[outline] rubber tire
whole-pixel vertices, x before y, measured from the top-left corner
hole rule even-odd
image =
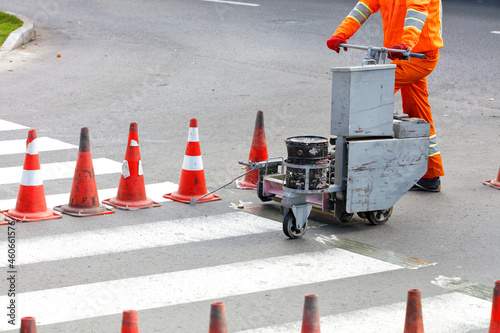
[[[366,212],[366,216],[369,222],[374,225],[381,225],[386,223],[391,215],[392,215],[393,207],[389,208],[391,209],[386,210],[382,210]]]
[[[283,231],[286,236],[292,239],[297,239],[301,237],[306,233],[307,227],[307,221],[303,228],[300,231],[295,228],[296,224],[296,220],[294,215],[292,211],[289,211],[283,220]]]

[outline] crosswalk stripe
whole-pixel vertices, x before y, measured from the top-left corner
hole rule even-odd
[[[423,320],[425,331],[445,333],[464,333],[476,329],[488,328],[491,310],[491,302],[458,293],[451,293],[422,299]],[[392,304],[340,314],[321,317],[320,321],[321,331],[328,332],[356,333],[361,332],[402,332],[404,327],[406,308],[406,301]],[[238,333],[285,333],[299,332],[301,328],[301,321],[281,325],[247,330]]]
[[[46,137],[37,137],[38,143],[38,152],[68,149],[79,148],[77,146],[63,142],[62,141]],[[18,140],[12,140],[0,141],[0,155],[6,155],[22,153],[26,153],[26,139],[22,139]]]
[[[16,261],[17,265],[30,264],[65,259],[99,255],[150,248],[219,239],[281,230],[281,225],[267,219],[246,214],[242,212],[234,212],[224,214],[180,219],[98,230],[88,231],[22,240],[18,241],[23,251],[19,251]],[[7,253],[7,242],[0,242],[0,248],[4,248]],[[0,262],[0,268],[8,263]]]
[[[16,130],[20,129],[24,129],[28,128],[28,127],[18,124],[0,119],[0,131]]]
[[[68,161],[66,162],[62,162],[41,164],[40,168],[43,181],[58,179],[71,178],[74,176],[76,161]],[[95,175],[116,173],[120,173],[121,171],[122,164],[118,162],[105,158],[93,159],[93,166]],[[23,168],[21,165],[16,167],[12,167],[0,168],[0,185],[7,184],[12,184],[19,183],[22,175]]]
[[[178,189],[178,185],[170,182],[165,182],[161,183],[157,183],[153,184],[145,185],[146,189],[146,195],[154,201],[159,202],[165,202],[171,200],[163,198],[163,194],[170,193]],[[70,192],[52,195],[45,195],[47,207],[52,207],[68,203],[70,196]],[[100,200],[102,200],[113,197],[117,195],[117,188],[111,188],[109,189],[104,189],[98,190],[98,196]],[[14,208],[16,205],[17,198],[12,199],[0,200],[0,209],[3,210]],[[117,180],[118,183],[118,177]]]
[[[339,249],[328,249],[323,251],[297,254],[180,271],[80,285],[17,294],[17,303],[20,304],[18,317],[35,316],[40,325],[44,325],[121,313],[125,309],[143,310],[233,296],[302,285],[402,269],[402,267]],[[0,329],[14,329],[5,321],[0,321]],[[8,304],[7,296],[0,296],[0,304]]]

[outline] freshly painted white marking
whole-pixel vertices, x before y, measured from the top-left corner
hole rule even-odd
[[[491,31],[491,33],[496,34],[500,34],[500,31]]]
[[[36,138],[29,143],[26,148],[26,153],[30,155],[37,155],[38,153],[38,139]]]
[[[423,325],[426,332],[454,333],[463,333],[478,329],[488,328],[491,311],[491,302],[458,293],[422,298]],[[357,311],[321,317],[320,324],[322,332],[339,332],[346,333],[369,332],[402,332],[405,324],[406,302],[401,302],[383,306],[365,309]],[[242,331],[238,333],[271,333],[300,332],[302,322],[295,322],[278,326],[266,327]],[[322,310],[320,306],[320,315]]]
[[[163,198],[163,194],[170,193],[178,189],[178,185],[170,182],[166,182],[164,183],[160,183],[145,185],[146,189],[146,194],[154,201],[158,202],[162,202],[171,201],[171,200]],[[70,193],[51,195],[46,195],[46,199],[47,207],[52,207],[68,203],[70,198]],[[107,199],[107,198],[116,197],[117,193],[117,188],[113,188],[107,189],[98,190],[98,195],[100,200]],[[10,209],[16,206],[17,199],[7,199],[5,200],[0,200],[0,209],[5,210]]]
[[[199,138],[198,129],[197,127],[190,127],[189,130],[188,134],[188,138],[187,141],[190,142],[199,142]]]
[[[259,4],[251,3],[237,2],[233,1],[217,0],[202,0],[204,1],[209,2],[222,3],[227,4],[240,5],[249,6],[253,6],[256,7],[261,5]]]
[[[43,185],[42,177],[41,175],[41,171],[39,170],[23,170],[20,184],[24,186],[38,186]]]
[[[28,128],[28,127],[18,124],[0,119],[0,131],[16,130],[20,129],[24,129]]]
[[[323,251],[297,254],[180,271],[109,281],[17,294],[17,302],[23,306],[18,309],[18,319],[27,316],[36,316],[37,325],[43,325],[122,313],[123,309],[131,308],[137,310],[142,310],[221,298],[321,282],[401,269],[401,267],[339,249],[330,249]],[[0,324],[0,329],[14,329],[4,319]],[[8,304],[7,295],[0,297],[0,304]],[[206,225],[207,232],[211,232],[211,225]]]
[[[184,157],[182,169],[184,170],[193,171],[198,171],[203,170],[202,156],[191,156],[185,155]]]
[[[38,152],[45,151],[68,149],[79,148],[77,146],[63,142],[59,140],[53,139],[46,137],[38,137]],[[26,153],[26,139],[22,139],[18,140],[14,140],[0,141],[0,155],[5,155],[22,153]]]
[[[233,212],[224,214],[149,223],[105,229],[88,231],[22,240],[22,251],[20,251],[16,260],[17,265],[37,263],[65,259],[100,255],[112,253],[136,250],[226,238],[269,232],[277,232],[282,229],[281,225],[271,220],[241,212]],[[0,262],[0,266],[7,266],[6,262]],[[3,241],[0,246],[7,246]]]
[[[40,171],[41,169],[41,179],[44,181],[58,179],[73,178],[77,161],[67,161],[69,162],[64,162],[41,164]],[[121,163],[105,158],[93,159],[94,174],[99,175],[104,174],[119,173],[121,169]],[[0,185],[5,184],[14,184],[18,183],[22,176],[23,171],[23,167],[19,166],[20,167],[14,167],[0,168]]]

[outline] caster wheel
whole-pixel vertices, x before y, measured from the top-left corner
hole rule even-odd
[[[387,222],[392,213],[393,207],[389,208],[391,209],[367,212],[365,213],[367,218],[371,224],[376,225],[381,225]]]
[[[303,227],[304,228],[298,229],[296,227],[296,219],[291,210],[284,218],[283,223],[283,231],[287,237],[291,238],[292,239],[296,239],[301,237],[306,233],[307,227],[307,220],[306,222]]]

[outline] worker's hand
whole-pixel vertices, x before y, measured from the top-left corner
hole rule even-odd
[[[403,58],[403,54],[398,52],[388,52],[388,58],[392,60],[401,59]],[[390,49],[408,50],[410,49],[407,45],[403,44],[398,44],[390,47]]]
[[[340,49],[339,44],[342,43],[346,43],[346,39],[337,36],[333,36],[329,38],[326,43],[328,47],[329,48],[339,53]],[[344,47],[344,51],[347,51],[347,49],[348,48]]]

